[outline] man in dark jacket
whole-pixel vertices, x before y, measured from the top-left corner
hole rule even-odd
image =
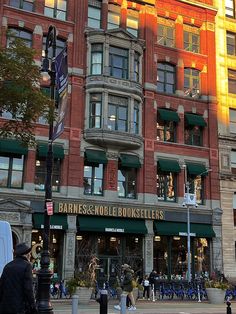
[[[29,261],[31,248],[24,243],[19,243],[21,244],[16,245],[15,252],[15,259],[7,264],[4,268],[2,275],[0,279],[0,314],[35,314],[37,313],[35,301],[33,291],[32,268],[31,264]]]

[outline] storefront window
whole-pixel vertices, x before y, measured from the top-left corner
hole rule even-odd
[[[98,255],[114,255],[119,256],[121,253],[121,241],[120,237],[114,236],[104,236],[102,235],[97,238],[97,241]]]
[[[200,273],[204,272],[205,273],[207,272],[209,275],[210,269],[209,270],[210,262],[210,253],[209,240],[205,238],[198,238],[194,240],[194,255],[195,271],[196,273]]]
[[[76,237],[76,249],[75,268],[75,272],[80,272],[84,271],[88,264],[91,259],[93,252],[95,252],[95,246],[94,244],[95,240],[93,236],[90,236],[86,234],[77,234]]]
[[[160,279],[165,279],[169,278],[174,279],[186,279],[186,275],[188,267],[187,237],[171,236],[160,236],[156,235],[154,238],[154,268],[157,272]],[[195,238],[191,240],[190,252],[191,264],[191,269],[194,274],[199,274],[203,272],[209,274],[210,270],[210,251],[209,240],[205,238]],[[194,253],[194,265],[192,265],[193,255]]]
[[[174,278],[179,277],[179,279],[181,275],[181,278],[186,278],[186,273],[188,266],[187,255],[187,237],[181,237],[175,236],[172,238],[171,263],[171,273]]]
[[[126,256],[133,255],[140,255],[140,252],[142,252],[142,238],[137,236],[130,236],[126,238],[125,254]]]
[[[61,279],[62,273],[63,248],[63,238],[64,234],[63,231],[55,230],[51,230],[50,233],[49,247],[50,255],[50,262],[49,269],[52,271],[54,280],[55,279]],[[32,235],[32,241],[31,262],[33,266],[33,273],[36,274],[36,273],[40,268],[40,263],[41,253],[43,245],[43,231],[41,230],[34,230],[33,228]]]
[[[154,257],[154,269],[156,270],[159,277],[167,277],[168,271],[168,240],[166,236],[155,236],[154,239],[154,253],[153,251]]]

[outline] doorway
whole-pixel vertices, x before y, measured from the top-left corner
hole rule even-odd
[[[99,257],[99,267],[97,270],[97,279],[99,287],[102,287],[104,283],[109,283],[109,286],[113,286],[117,284],[117,280],[119,280],[120,276],[121,262],[121,258],[113,257]]]

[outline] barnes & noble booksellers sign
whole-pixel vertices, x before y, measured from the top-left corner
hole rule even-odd
[[[164,213],[162,210],[154,209],[147,209],[135,207],[123,207],[99,205],[94,204],[78,203],[61,203],[55,203],[55,213],[62,214],[68,214],[87,215],[96,216],[111,217],[132,218],[143,219],[164,220]]]

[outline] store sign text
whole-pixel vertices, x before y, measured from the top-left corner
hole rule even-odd
[[[152,209],[135,208],[129,207],[123,207],[109,206],[89,204],[71,203],[58,203],[58,208],[54,211],[63,214],[73,214],[84,215],[101,216],[112,217],[133,218],[154,219],[160,220],[164,220],[164,212],[160,210]]]

